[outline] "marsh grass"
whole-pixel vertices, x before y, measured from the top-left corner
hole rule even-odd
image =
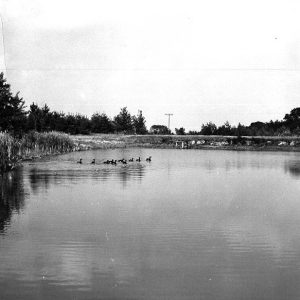
[[[0,132],[0,173],[2,173],[8,170],[9,170],[17,163],[20,151],[20,141],[17,140],[7,133],[4,133]]]
[[[40,156],[58,154],[73,151],[75,146],[75,145],[71,138],[67,134],[58,132],[47,132],[41,133],[35,132],[31,132],[25,135],[21,139],[17,139],[6,133],[0,132],[0,173],[5,172],[15,167],[21,159],[26,157],[31,158],[35,156]]]
[[[31,132],[25,135],[20,141],[21,145],[22,156],[35,155],[47,155],[63,153],[72,151],[74,148],[74,143],[71,138],[67,134],[58,132],[47,132],[41,133],[35,132]]]

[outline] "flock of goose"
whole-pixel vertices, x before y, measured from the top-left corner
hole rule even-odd
[[[111,159],[113,160],[107,160],[102,163],[105,164],[117,165],[117,163],[127,164],[127,162],[133,162],[134,162],[134,158],[128,159],[128,161],[126,159],[123,158],[118,160]],[[147,163],[148,162],[151,162],[151,156],[150,156],[146,158]],[[142,161],[140,157],[136,158],[138,159],[135,159],[136,162],[140,162]],[[77,163],[82,164],[83,162],[82,158],[80,158],[78,162],[77,160]],[[96,162],[96,161],[94,158],[91,162],[91,164],[95,164]]]

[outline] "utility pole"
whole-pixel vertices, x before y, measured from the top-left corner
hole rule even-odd
[[[170,131],[170,117],[174,115],[171,113],[166,113],[164,114],[168,116],[168,128]]]

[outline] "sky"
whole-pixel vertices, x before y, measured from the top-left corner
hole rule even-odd
[[[90,116],[95,112],[105,112],[110,118],[119,113],[121,107],[126,106],[134,116],[141,109],[149,127],[154,124],[168,125],[166,113],[173,113],[171,120],[171,129],[183,127],[187,130],[200,130],[202,124],[211,121],[219,125],[228,120],[233,125],[240,123],[247,125],[255,121],[281,120],[290,110],[300,105],[300,0],[207,0],[203,1],[181,0],[87,0],[83,1],[53,0],[0,0],[0,10],[3,24],[2,33],[4,43],[0,44],[0,69],[4,71],[13,91],[19,91],[28,106],[32,101],[41,105],[46,104],[53,110],[83,114]]]

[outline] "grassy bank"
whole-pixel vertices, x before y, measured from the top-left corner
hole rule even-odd
[[[127,147],[142,147],[157,148],[202,149],[215,149],[238,150],[250,150],[283,151],[300,151],[300,137],[262,136],[256,136],[252,137],[248,136],[239,137],[233,136],[214,136],[192,135],[186,135],[182,136],[176,135],[125,135],[103,134],[96,134],[94,135],[77,135],[71,137],[76,145],[78,150],[101,149]]]
[[[0,173],[2,173],[12,169],[22,160],[30,160],[36,157],[41,157],[46,155],[50,155],[68,152],[74,150],[75,146],[74,142],[67,134],[56,132],[50,132],[44,133],[32,132],[25,135],[20,139],[16,139],[7,133],[0,133]]]

